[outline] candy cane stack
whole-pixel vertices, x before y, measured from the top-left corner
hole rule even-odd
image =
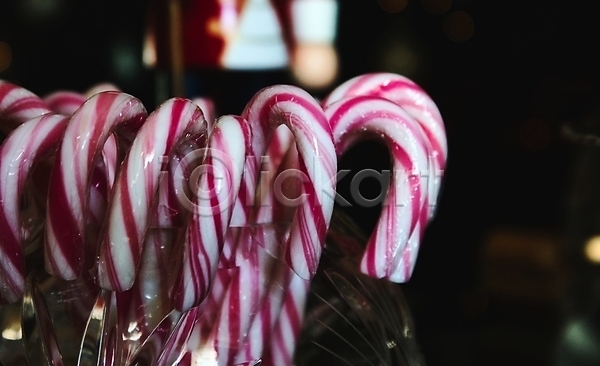
[[[116,364],[181,365],[292,365],[312,279],[319,274],[320,262],[334,209],[337,162],[356,142],[375,137],[388,146],[393,167],[381,216],[356,267],[366,275],[386,281],[405,282],[411,277],[423,232],[434,215],[447,155],[445,131],[439,110],[429,96],[412,81],[400,75],[381,73],[358,76],[342,84],[319,103],[307,92],[295,86],[277,85],[259,90],[239,115],[216,116],[211,99],[169,98],[149,114],[140,100],[105,82],[80,93],[61,89],[42,98],[19,86],[0,79],[0,227],[0,304],[18,304],[24,297],[32,307],[44,305],[29,298],[49,287],[36,287],[31,273],[45,268],[59,287],[81,278],[94,278],[93,293],[97,298],[89,314],[80,349],[71,358],[96,364],[112,359]],[[28,347],[37,341],[53,359],[68,359],[63,342],[52,341],[61,333],[49,337],[28,337]],[[35,319],[45,319],[44,327],[52,328],[54,320],[46,308],[39,308]]]

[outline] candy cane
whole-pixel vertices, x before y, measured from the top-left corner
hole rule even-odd
[[[217,120],[209,139],[204,163],[201,167],[213,170],[202,175],[192,209],[194,214],[186,232],[187,242],[184,251],[183,265],[175,282],[171,296],[176,310],[185,311],[199,304],[206,296],[216,272],[219,258],[221,254],[230,220],[241,182],[246,152],[251,150],[251,132],[245,120],[241,117],[225,116]],[[204,192],[208,192],[209,197],[204,197]]]
[[[48,106],[51,110],[57,113],[65,115],[70,116],[85,102],[86,98],[84,95],[75,92],[67,91],[58,91],[50,94],[43,98],[43,100]]]
[[[441,174],[445,168],[447,156],[447,144],[445,128],[441,115],[436,105],[427,93],[413,81],[403,76],[391,73],[371,73],[352,78],[334,89],[322,103],[325,107],[344,97],[363,95],[378,96],[392,101],[399,105],[420,124],[426,137],[426,141],[430,160],[430,167],[427,172],[429,185],[428,189],[430,209],[429,218],[433,216],[441,183]]]
[[[285,365],[292,365],[296,346],[302,330],[304,314],[304,310],[310,286],[310,282],[302,279],[298,276],[292,275],[293,276],[286,292],[281,313],[277,319],[270,338],[270,342],[265,348],[263,356],[264,361],[262,365],[266,366]]]
[[[23,295],[25,279],[25,267],[23,251],[23,242],[29,235],[28,228],[24,226],[20,206],[20,201],[24,193],[25,184],[35,165],[50,153],[59,143],[67,124],[67,118],[59,115],[47,114],[40,117],[35,118],[17,127],[4,142],[0,148],[0,200],[1,204],[0,217],[0,302],[13,302],[17,300]]]
[[[95,239],[88,236],[86,227],[91,217],[89,209],[88,187],[94,167],[106,141],[114,130],[127,140],[140,128],[146,116],[146,112],[141,102],[128,94],[117,92],[104,92],[91,97],[71,118],[58,153],[52,172],[49,189],[51,193],[48,198],[45,254],[47,271],[63,279],[71,280],[79,276],[83,269],[92,265],[95,253]]]
[[[294,205],[299,201],[290,231],[289,248],[286,254],[286,259],[294,271],[302,278],[309,279],[316,272],[324,239],[329,225],[333,209],[333,186],[330,181],[334,180],[337,165],[330,127],[322,109],[308,93],[301,89],[293,86],[278,85],[261,89],[246,106],[242,116],[248,120],[253,132],[253,155],[254,159],[250,159],[249,169],[245,171],[244,181],[240,194],[249,195],[251,191],[253,198],[256,191],[257,173],[261,158],[274,131],[278,126],[285,124],[293,134],[300,157],[300,170],[290,171],[278,178],[298,179],[302,181],[303,195],[295,201],[287,200]],[[244,204],[252,204],[246,195]]]
[[[343,155],[354,143],[363,139],[376,137],[382,139],[387,145],[391,153],[393,164],[389,187],[380,218],[367,244],[366,250],[361,262],[361,272],[378,278],[389,277],[402,281],[408,279],[409,273],[397,274],[393,265],[394,260],[401,255],[410,237],[421,234],[425,224],[422,212],[427,212],[427,197],[420,173],[427,167],[427,152],[421,129],[418,123],[399,106],[387,100],[374,97],[361,96],[344,98],[325,109],[333,131],[338,156]]]
[[[17,85],[1,80],[0,81],[0,130],[6,134],[24,122],[31,119],[52,112],[39,97],[31,92]]]
[[[149,222],[149,213],[154,205],[163,161],[173,154],[178,145],[187,139],[193,139],[205,131],[207,125],[199,108],[187,99],[173,98],[162,104],[149,116],[137,135],[117,176],[111,199],[106,226],[106,231],[101,244],[98,267],[98,279],[100,287],[116,291],[128,290],[133,284],[140,259],[144,239]]]

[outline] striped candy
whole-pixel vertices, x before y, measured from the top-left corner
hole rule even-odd
[[[179,272],[172,291],[173,304],[177,310],[184,311],[199,304],[206,296],[214,278],[234,206],[241,183],[246,153],[251,150],[251,132],[244,118],[232,116],[225,116],[218,119],[210,135],[203,164],[199,169],[206,169],[200,180],[192,207],[193,215],[187,229],[182,268]]]
[[[142,124],[146,116],[145,108],[139,100],[127,94],[118,92],[105,92],[93,96],[71,117],[53,167],[50,181],[47,212],[45,257],[47,271],[63,279],[72,280],[79,276],[84,269],[93,267],[96,251],[96,238],[85,234],[90,232],[88,225],[94,217],[90,214],[89,185],[93,178],[92,174],[105,144],[111,133],[116,132],[126,140],[130,139]],[[106,160],[107,165],[113,165]]]
[[[98,284],[103,288],[115,291],[123,291],[132,287],[140,260],[142,247],[150,219],[150,212],[156,204],[155,199],[159,185],[162,163],[168,160],[183,141],[196,138],[206,130],[206,123],[200,109],[188,99],[174,98],[165,102],[152,113],[138,132],[118,173],[111,198],[104,236],[101,245],[98,266]]]
[[[245,172],[244,181],[240,194],[245,194],[244,201],[246,211],[253,205],[261,159],[276,128],[285,124],[293,135],[300,157],[300,170],[286,170],[286,174],[278,177],[279,181],[286,179],[297,179],[302,181],[302,197],[290,199],[284,196],[274,186],[274,194],[282,205],[297,206],[296,211],[290,231],[289,248],[286,254],[286,259],[294,271],[302,278],[310,279],[316,271],[320,257],[322,246],[330,221],[333,209],[333,198],[334,183],[337,164],[329,123],[322,109],[308,93],[297,87],[282,85],[277,85],[262,89],[253,98],[245,108],[242,116],[247,119],[252,128],[253,136],[253,159],[249,159],[248,168]],[[248,215],[245,220],[255,220]]]
[[[0,132],[7,134],[19,125],[31,119],[51,112],[47,105],[39,97],[28,90],[16,85],[0,79]]]
[[[59,143],[67,124],[67,117],[51,114],[47,114],[26,122],[15,129],[4,142],[0,148],[0,279],[0,303],[5,302],[11,303],[17,301],[23,294],[24,289],[25,269],[23,250],[23,241],[28,238],[30,228],[24,226],[20,205],[27,179],[31,174],[35,165],[47,156]]]
[[[376,137],[382,140],[388,147],[392,157],[393,167],[388,191],[379,220],[369,240],[361,264],[361,272],[379,278],[391,278],[400,282],[407,280],[412,270],[413,262],[403,273],[398,273],[393,264],[403,251],[412,236],[421,234],[427,219],[427,202],[426,187],[420,174],[427,168],[427,151],[420,125],[399,106],[387,100],[375,97],[361,96],[344,98],[325,109],[333,131],[338,156],[342,155],[355,143],[363,139]]]
[[[43,98],[43,101],[47,104],[50,109],[56,113],[62,114],[67,116],[71,116],[87,99],[84,95],[74,92],[68,91],[58,91],[50,94]]]
[[[387,99],[399,105],[420,124],[426,137],[429,159],[428,171],[421,172],[428,177],[429,215],[430,220],[434,215],[442,178],[442,174],[446,164],[447,154],[447,144],[445,128],[441,115],[436,105],[427,93],[413,81],[403,76],[391,73],[370,73],[352,78],[334,89],[322,103],[325,107],[344,97],[364,95],[376,96]]]

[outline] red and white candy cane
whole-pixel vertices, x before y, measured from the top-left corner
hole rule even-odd
[[[142,102],[127,94],[119,92],[105,92],[93,96],[72,116],[59,149],[52,171],[48,198],[45,254],[47,271],[63,279],[72,280],[79,276],[85,267],[92,267],[96,252],[96,238],[90,238],[86,226],[91,221],[89,193],[88,187],[97,162],[110,135],[115,132],[130,142],[132,137],[143,123],[147,114]]]
[[[70,91],[56,91],[44,97],[43,100],[53,112],[69,116],[70,116],[85,102],[87,98],[82,94]]]
[[[344,97],[364,95],[376,96],[390,100],[399,105],[420,124],[426,137],[430,165],[427,172],[429,189],[428,189],[430,210],[429,214],[430,218],[433,216],[441,183],[441,176],[446,164],[447,154],[447,143],[444,123],[438,108],[429,95],[419,86],[411,80],[401,75],[390,73],[371,73],[352,78],[334,89],[322,103],[325,107]]]
[[[22,123],[26,121],[51,112],[47,105],[36,95],[30,91],[16,85],[0,79],[0,131],[7,134],[12,130]]]
[[[302,279],[294,274],[293,274],[286,292],[280,315],[277,319],[271,334],[270,341],[266,346],[263,355],[263,366],[292,365],[297,342],[302,330],[305,305],[310,287],[310,282]]]
[[[200,169],[205,169],[201,177],[198,188],[194,195],[194,201],[190,203],[189,208],[194,213],[187,228],[182,267],[175,282],[172,292],[172,298],[175,309],[185,311],[204,300],[214,279],[233,210],[239,191],[247,152],[251,151],[251,130],[244,118],[233,116],[224,116],[218,119],[210,135],[206,149],[199,150],[199,153],[206,154]]]
[[[173,154],[179,144],[189,139],[194,139],[206,131],[206,123],[200,108],[187,99],[174,98],[165,102],[152,113],[138,132],[118,173],[111,197],[107,220],[105,222],[105,231],[101,244],[98,266],[98,282],[102,288],[117,291],[128,290],[133,284],[140,259],[144,240],[151,216],[150,212],[156,203],[155,199],[159,185],[163,163]]]
[[[310,279],[316,271],[333,210],[333,195],[337,165],[330,127],[322,108],[318,104],[307,92],[297,87],[284,85],[277,85],[262,89],[252,99],[244,110],[242,116],[247,119],[253,131],[253,159],[249,159],[249,168],[245,170],[244,181],[240,194],[253,194],[243,203],[247,205],[255,204],[249,200],[254,198],[261,159],[276,128],[283,124],[287,126],[293,135],[299,155],[300,169],[287,171],[275,180],[297,179],[302,182],[302,196],[295,198],[277,196],[282,204],[297,206],[290,231],[289,248],[286,254],[286,259],[294,271],[302,278]],[[252,211],[253,207],[244,207]]]
[[[67,117],[51,114],[47,114],[26,122],[15,129],[4,142],[0,148],[0,200],[1,204],[0,215],[0,303],[6,302],[11,303],[17,300],[23,295],[25,279],[25,268],[23,248],[23,242],[29,235],[29,228],[25,227],[23,223],[20,205],[21,199],[24,193],[25,184],[35,165],[44,158],[58,146],[67,124]]]
[[[400,282],[409,279],[414,263],[410,263],[410,271],[397,274],[393,262],[403,251],[410,237],[415,235],[419,237],[427,221],[427,202],[426,187],[420,174],[427,168],[427,151],[420,125],[398,105],[386,99],[365,96],[343,98],[325,109],[333,131],[338,156],[342,155],[355,143],[361,140],[376,138],[383,140],[391,154],[393,167],[388,191],[379,220],[367,244],[366,250],[361,262],[361,272],[377,278],[388,278],[393,277]]]

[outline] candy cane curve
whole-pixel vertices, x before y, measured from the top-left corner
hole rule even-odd
[[[29,233],[22,223],[20,211],[20,200],[24,192],[25,184],[35,165],[55,149],[60,142],[68,121],[67,117],[53,114],[47,114],[26,122],[15,129],[4,142],[0,148],[0,200],[1,204],[0,217],[0,302],[6,302],[11,303],[18,300],[23,295],[25,280],[25,266],[22,246]]]
[[[98,265],[98,282],[100,287],[115,291],[123,291],[129,289],[133,284],[140,259],[144,239],[149,222],[149,213],[154,205],[164,160],[173,154],[178,145],[189,139],[193,139],[206,131],[206,122],[201,110],[188,99],[172,98],[160,105],[147,119],[135,138],[117,175],[105,224],[105,233],[101,243]]]
[[[355,77],[343,83],[333,90],[322,103],[325,107],[344,97],[351,96],[365,95],[376,96],[388,99],[399,105],[420,124],[426,137],[430,162],[430,166],[427,172],[429,188],[428,187],[430,210],[429,214],[430,220],[433,216],[441,184],[443,171],[445,167],[447,158],[447,143],[444,123],[438,108],[429,95],[419,86],[407,77],[392,73],[370,73]]]
[[[90,187],[90,211],[94,227],[101,225],[106,206],[107,195],[116,174],[118,153],[117,143],[114,135],[110,135],[104,145],[102,153],[102,159],[97,162],[92,175]],[[87,99],[86,95],[70,91],[57,91],[47,95],[43,99],[50,109],[57,113],[68,116],[72,116],[78,108],[82,106]]]
[[[402,252],[413,233],[419,233],[425,224],[422,211],[427,209],[427,197],[421,174],[427,165],[427,150],[420,127],[417,122],[396,104],[382,98],[363,96],[344,98],[326,108],[326,112],[332,127],[338,156],[342,155],[357,141],[374,137],[380,139],[388,146],[392,159],[393,170],[390,175],[390,183],[379,220],[369,240],[361,262],[361,272],[377,278],[389,277],[394,271],[393,262]]]
[[[10,82],[0,80],[0,131],[7,133],[24,122],[31,119],[51,112],[47,105],[36,95],[30,91]]]
[[[49,190],[52,194],[48,195],[45,255],[47,271],[62,279],[71,280],[79,276],[84,269],[92,266],[96,250],[94,238],[89,238],[86,234],[86,225],[92,217],[90,213],[88,187],[97,161],[109,136],[115,131],[128,141],[142,125],[147,114],[141,101],[127,94],[119,92],[103,92],[95,95],[86,101],[70,119],[52,169]]]
[[[286,254],[286,259],[294,271],[302,278],[310,279],[316,272],[325,238],[333,210],[333,194],[337,165],[330,127],[322,108],[307,92],[297,87],[285,85],[276,85],[262,89],[255,95],[241,114],[248,121],[253,131],[253,158],[250,165],[251,172],[259,172],[260,161],[274,130],[280,125],[285,124],[292,133],[300,156],[300,169],[296,171],[289,171],[289,177],[284,176],[280,178],[302,179],[304,196],[300,198],[290,231],[289,248]],[[246,177],[247,169],[240,194],[256,193],[256,174]]]
[[[247,123],[242,117],[224,116],[218,119],[210,135],[202,168],[209,170],[201,177],[192,207],[193,215],[187,228],[182,267],[179,271],[170,295],[176,310],[185,311],[199,304],[207,295],[216,273],[221,252],[226,239],[227,231],[240,186],[247,152],[251,150],[252,133]]]
[[[87,98],[83,95],[75,92],[69,91],[56,91],[44,97],[43,100],[48,106],[50,109],[56,113],[62,114],[67,116],[71,116],[81,105],[83,105]]]

